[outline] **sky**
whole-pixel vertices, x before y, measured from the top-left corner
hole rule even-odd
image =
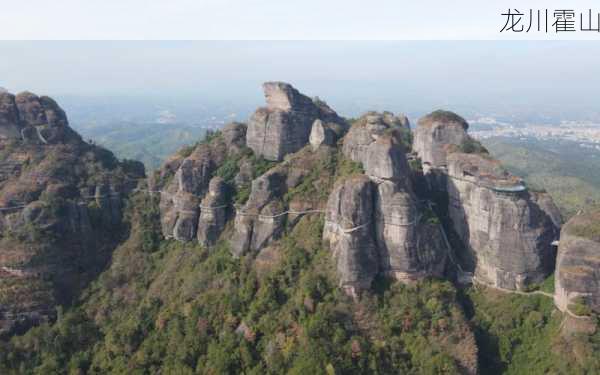
[[[0,39],[71,39],[130,40],[134,39],[219,40],[299,40],[371,40],[512,39],[585,38],[600,39],[599,33],[567,33],[550,35],[535,33],[498,33],[504,23],[503,13],[510,7],[525,13],[530,9],[572,9],[578,12],[589,9],[598,10],[598,2],[594,0],[475,0],[426,0],[412,1],[390,0],[304,0],[300,1],[270,0],[107,0],[98,1],[64,0],[34,0],[22,1],[0,0]]]
[[[343,108],[353,105],[372,109],[426,107],[452,105],[524,107],[554,107],[595,108],[600,80],[600,44],[595,42],[573,41],[429,41],[330,42],[314,41],[297,42],[193,41],[189,42],[99,41],[59,42],[0,41],[0,86],[12,92],[27,90],[52,96],[102,96],[166,97],[215,102],[224,101],[246,101],[252,105],[261,103],[260,83],[270,80],[288,81],[308,95],[318,96]]]

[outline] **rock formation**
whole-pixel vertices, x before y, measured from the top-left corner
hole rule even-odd
[[[413,148],[417,153],[421,159],[424,171],[427,172],[430,167],[444,167],[447,165],[446,156],[448,152],[448,147],[452,145],[458,146],[464,143],[468,138],[467,132],[468,126],[467,122],[459,116],[451,112],[438,110],[420,119],[415,130]]]
[[[198,144],[187,157],[182,156],[168,160],[159,173],[159,182],[153,183],[154,188],[162,191],[160,203],[161,221],[163,235],[168,238],[174,238],[181,241],[190,241],[197,238],[205,244],[213,243],[222,228],[220,216],[226,214],[227,210],[214,212],[215,217],[207,212],[201,215],[200,204],[205,198],[207,207],[211,205],[222,206],[227,204],[225,196],[224,188],[218,180],[212,181],[217,170],[227,158],[240,154],[244,150],[246,126],[240,123],[233,123],[228,125],[210,142]],[[199,223],[199,219],[211,221],[206,223]],[[218,211],[226,208],[218,207]],[[198,234],[198,227],[202,232]]]
[[[459,254],[466,268],[472,268],[479,281],[507,289],[523,289],[529,284],[542,281],[553,269],[553,252],[551,244],[558,236],[556,208],[546,194],[529,192],[521,180],[511,175],[503,169],[498,161],[491,159],[482,146],[468,136],[466,132],[468,125],[461,117],[449,112],[436,111],[420,120],[415,134],[415,149],[421,158],[431,188],[447,195],[447,210],[451,228],[466,248],[466,252]]]
[[[334,258],[336,262],[336,266],[341,287],[350,295],[357,296],[360,290],[368,289],[378,271],[378,260],[376,244],[374,236],[374,224],[372,220],[374,215],[374,187],[369,178],[363,175],[359,175],[340,181],[334,188],[328,200],[325,226],[323,233],[324,240],[328,242]]]
[[[343,288],[353,295],[369,287],[374,275],[381,273],[406,282],[432,275],[439,275],[443,272],[447,251],[442,240],[439,226],[423,220],[423,207],[412,191],[409,168],[405,155],[406,149],[402,142],[409,123],[387,112],[382,114],[371,112],[360,118],[350,129],[344,138],[342,150],[346,157],[362,164],[365,173],[343,182],[331,193],[327,208],[327,222],[323,236],[331,245]],[[364,270],[357,262],[362,259],[375,260],[366,262]],[[340,207],[349,209],[344,215],[339,212]],[[348,187],[355,184],[360,194]],[[361,225],[358,229],[348,232],[348,227],[353,228]]]
[[[200,216],[197,231],[197,238],[200,244],[204,246],[211,246],[215,244],[219,236],[223,230],[226,222],[229,205],[227,198],[227,188],[224,181],[221,177],[213,177],[209,184],[208,192],[202,201],[200,207]]]
[[[233,252],[237,256],[250,252],[258,252],[273,240],[277,240],[281,235],[286,224],[290,228],[298,221],[304,211],[312,211],[321,209],[322,202],[319,196],[325,194],[329,190],[328,182],[332,179],[331,170],[322,169],[322,173],[314,174],[315,170],[332,159],[334,150],[329,148],[320,148],[315,151],[304,149],[292,155],[284,162],[279,164],[252,181],[250,195],[246,203],[238,208],[234,224],[234,233],[230,241]],[[302,184],[314,194],[307,194],[295,190]]]
[[[0,240],[0,307],[0,334],[17,331],[54,317],[56,304],[68,302],[102,267],[109,258],[111,249],[119,238],[122,209],[122,200],[144,175],[143,167],[136,163],[121,164],[110,152],[82,141],[80,136],[70,128],[64,111],[51,99],[25,92],[15,96],[8,93],[0,93]]]
[[[323,102],[317,99],[311,99],[300,93],[289,84],[280,82],[268,82],[263,85],[267,106],[256,110],[248,123],[247,144],[254,152],[268,160],[281,161],[285,155],[298,151],[308,143],[314,121],[318,119],[325,123],[334,123],[340,125],[346,123],[336,113]]]
[[[555,274],[555,305],[564,312],[572,305],[582,304],[596,313],[600,313],[600,211],[596,210],[574,216],[562,227]]]
[[[389,112],[385,112],[382,114],[375,112],[369,112],[356,121],[350,129],[344,139],[342,149],[345,156],[354,161],[362,163],[366,170],[366,174],[375,175],[378,173],[367,169],[382,168],[388,168],[387,174],[390,175],[396,173],[403,175],[407,170],[395,172],[388,170],[398,165],[398,161],[385,157],[387,165],[379,167],[376,158],[379,156],[373,153],[384,152],[385,148],[397,154],[406,152],[406,134],[410,134],[410,129],[406,117],[402,115],[396,116]],[[393,158],[397,160],[398,156],[390,155]],[[368,157],[371,157],[371,163],[369,163]],[[392,143],[398,144],[392,147]],[[394,166],[389,163],[396,163]]]

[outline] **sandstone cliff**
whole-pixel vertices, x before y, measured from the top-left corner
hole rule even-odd
[[[213,179],[217,171],[229,157],[241,156],[245,149],[245,143],[246,125],[239,123],[231,123],[209,141],[202,142],[188,151],[189,155],[180,154],[168,160],[157,174],[150,185],[155,193],[161,193],[160,200],[161,221],[163,235],[168,238],[174,238],[181,241],[190,241],[197,238],[207,245],[212,245],[224,227],[224,219],[229,211],[226,187],[223,183]],[[203,221],[200,227],[201,231],[197,232],[199,225],[199,220]]]
[[[267,106],[256,110],[248,124],[247,145],[258,155],[264,156],[268,160],[282,160],[285,155],[298,151],[308,143],[313,124],[317,119],[326,124],[331,123],[341,126],[345,126],[345,121],[323,102],[317,99],[311,99],[300,93],[289,84],[281,82],[266,82],[263,86]]]
[[[361,290],[367,289],[375,274],[380,273],[405,282],[443,273],[447,250],[442,240],[439,226],[428,218],[426,206],[417,199],[413,191],[409,166],[405,155],[410,145],[407,135],[409,130],[406,118],[402,116],[396,117],[388,111],[382,114],[371,112],[363,116],[354,123],[343,140],[342,152],[348,158],[363,165],[365,175],[356,177],[369,192],[356,198],[340,196],[343,190],[334,190],[330,197],[327,213],[328,217],[323,237],[333,243],[334,253],[338,260],[338,270],[343,277],[341,284],[354,295]],[[359,198],[372,200],[361,211],[352,213],[358,220],[338,220],[338,204],[352,212],[354,205],[361,203]],[[376,268],[369,267],[363,280],[359,269],[350,259],[360,259],[357,249],[367,252],[362,257],[377,259]],[[348,223],[350,227],[358,225],[358,221],[365,223],[357,233],[346,233]]]
[[[321,101],[304,96],[288,84],[270,81],[263,86],[268,107],[258,109],[246,127],[242,124],[229,125],[223,131],[188,151],[189,155],[179,155],[168,160],[152,182],[153,189],[161,194],[161,219],[164,236],[182,241],[197,240],[207,246],[213,246],[227,227],[226,222],[231,218],[233,224],[226,236],[234,255],[258,254],[292,228],[305,215],[324,215],[326,219],[323,238],[330,243],[342,287],[354,296],[367,288],[378,273],[404,281],[413,281],[432,275],[441,276],[445,267],[447,250],[436,215],[414,194],[410,167],[405,156],[412,146],[408,119],[404,115],[370,112],[360,118],[348,129],[345,121]],[[360,169],[344,172],[352,163]],[[281,161],[274,164],[264,159]]]
[[[560,243],[558,253],[555,276],[555,303],[558,308],[564,311],[568,309],[573,310],[586,306],[596,313],[600,313],[600,210],[576,215],[565,224],[561,231]]]
[[[0,333],[5,333],[50,319],[55,315],[55,304],[68,302],[103,266],[110,256],[110,250],[119,238],[121,218],[122,200],[144,174],[143,166],[137,162],[120,163],[110,152],[82,141],[79,135],[70,128],[64,111],[51,99],[26,92],[15,96],[8,93],[0,93]]]
[[[465,120],[452,113],[437,111],[420,120],[415,136],[415,149],[422,161],[425,174],[431,188],[437,196],[443,211],[447,212],[448,224],[459,240],[460,244],[455,244],[456,249],[465,248],[458,254],[465,268],[472,269],[479,281],[507,289],[522,289],[530,284],[542,281],[553,269],[554,255],[551,243],[558,238],[558,219],[554,205],[546,194],[530,192],[521,180],[505,171],[498,161],[492,159],[478,142],[470,138],[466,132],[468,126]]]

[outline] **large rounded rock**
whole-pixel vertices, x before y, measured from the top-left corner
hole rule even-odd
[[[468,137],[467,133],[468,125],[466,121],[461,117],[451,112],[445,111],[435,111],[419,120],[415,131],[413,148],[418,154],[421,159],[425,169],[432,167],[444,167],[447,165],[446,158],[448,147],[450,145],[460,146]]]
[[[402,142],[402,134],[409,129],[403,125],[403,120],[394,117],[389,111],[382,114],[375,112],[368,112],[354,123],[344,138],[342,152],[349,159],[362,164],[366,174],[372,177],[383,179],[400,179],[408,176],[408,165],[405,155],[407,151]]]

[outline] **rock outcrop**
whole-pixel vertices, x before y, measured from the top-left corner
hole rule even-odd
[[[376,241],[374,237],[375,225],[373,221],[374,212],[374,193],[375,187],[369,178],[363,175],[358,175],[341,181],[336,185],[330,195],[327,205],[326,220],[323,233],[324,240],[328,242],[336,263],[336,267],[341,287],[350,295],[357,296],[359,292],[370,288],[372,282],[378,271],[378,258]]]
[[[415,139],[415,148],[422,160],[426,177],[433,190],[444,193],[448,198],[447,209],[450,229],[456,233],[461,243],[457,248],[464,246],[466,251],[458,254],[466,268],[474,270],[475,276],[480,281],[506,289],[522,289],[532,283],[540,282],[552,271],[554,256],[551,244],[558,236],[558,229],[556,224],[559,220],[555,206],[546,194],[529,192],[521,180],[505,171],[498,161],[491,159],[483,147],[466,133],[467,123],[455,114],[437,111],[419,121]]]
[[[144,175],[143,167],[136,163],[121,163],[107,150],[83,142],[80,136],[70,128],[64,111],[50,98],[24,93],[15,96],[8,93],[0,93],[0,240],[0,329],[0,334],[23,330],[30,326],[54,318],[56,304],[68,303],[102,267],[110,257],[110,252],[120,238],[121,232],[122,200]]]
[[[281,82],[268,82],[263,85],[267,106],[256,110],[248,123],[247,144],[254,152],[268,160],[281,161],[285,155],[298,151],[308,143],[314,121],[318,119],[325,123],[334,123],[342,126],[346,123],[330,108],[323,102],[317,99],[311,99],[300,93],[289,84]]]
[[[328,192],[330,188],[329,184],[332,179],[331,170],[323,167],[333,159],[334,149],[322,147],[314,152],[306,148],[292,155],[284,162],[277,165],[252,181],[250,194],[246,203],[236,209],[236,215],[234,225],[234,232],[230,242],[232,250],[237,257],[250,251],[256,253],[273,241],[278,239],[283,232],[285,225],[289,228],[293,227],[302,215],[307,211],[314,213],[322,209],[322,196]],[[300,184],[307,190],[299,189]]]
[[[349,130],[343,141],[342,151],[347,158],[363,165],[367,174],[384,178],[395,178],[393,174],[405,175],[407,170],[394,171],[394,167],[401,167],[398,154],[405,155],[408,144],[406,137],[410,134],[409,122],[404,115],[396,116],[389,112],[380,113],[374,112],[369,112],[356,121]],[[375,169],[386,170],[381,177]],[[378,161],[377,158],[382,156],[384,160]]]
[[[600,210],[577,215],[572,218],[562,227],[555,274],[555,305],[564,312],[573,305],[584,305],[596,313],[600,313]]]
[[[446,156],[448,152],[448,147],[452,145],[459,146],[465,142],[468,138],[467,132],[468,126],[467,122],[461,117],[451,112],[438,110],[420,119],[414,133],[414,141],[413,148],[420,157],[424,171],[427,172],[429,168],[444,167],[447,165]]]
[[[226,215],[228,209],[224,206],[232,202],[226,201],[225,188],[219,180],[213,180],[217,170],[228,157],[234,157],[244,152],[245,144],[246,125],[239,123],[233,123],[228,125],[209,142],[201,143],[194,148],[189,155],[171,159],[166,162],[159,174],[159,182],[153,183],[154,189],[162,191],[160,203],[161,221],[163,235],[167,238],[174,238],[180,241],[191,241],[197,238],[204,244],[213,244],[223,228],[221,216]],[[217,208],[211,214],[207,211],[202,214],[200,207],[203,198],[207,202],[201,206],[209,207],[213,205]],[[209,220],[205,224],[202,220]]]
[[[405,282],[413,281],[432,275],[441,275],[444,269],[447,249],[442,239],[439,225],[428,221],[423,213],[425,209],[415,196],[411,186],[410,171],[405,154],[407,150],[403,142],[409,124],[403,117],[396,117],[388,112],[381,114],[370,112],[354,123],[343,140],[342,152],[349,159],[362,164],[365,173],[343,181],[331,194],[327,208],[327,220],[323,238],[330,243],[344,290],[355,296],[362,290],[368,289],[374,276],[380,273]],[[358,262],[362,259],[366,262],[364,270]],[[361,194],[350,188],[354,184]],[[350,212],[340,213],[342,208],[347,208]]]
[[[200,244],[207,247],[212,246],[216,243],[225,226],[228,211],[230,207],[227,197],[227,188],[223,179],[217,176],[212,178],[209,184],[208,192],[200,204],[200,216],[197,231],[197,238]]]
[[[78,134],[73,131],[68,125],[66,114],[57,104],[54,100],[45,96],[40,97],[26,91],[15,96],[9,93],[0,93],[0,139],[18,139],[32,143],[46,144],[81,140]]]

